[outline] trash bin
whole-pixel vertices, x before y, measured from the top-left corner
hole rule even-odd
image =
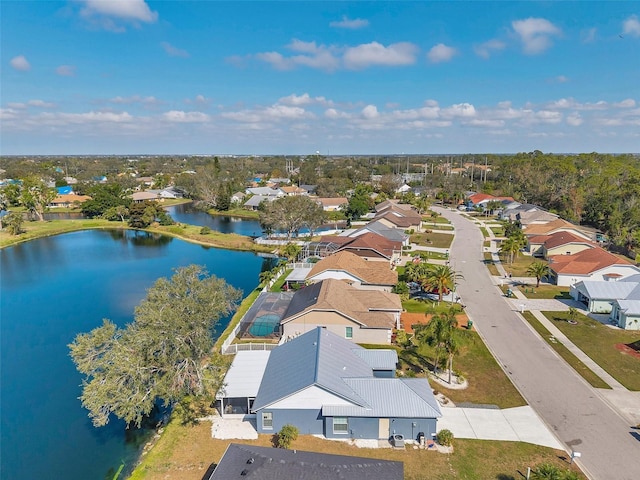
[[[468,320],[466,328],[469,330],[472,329],[473,325],[473,321],[472,320]]]
[[[418,442],[420,446],[424,446],[425,444],[425,436],[424,432],[419,432],[417,438]]]

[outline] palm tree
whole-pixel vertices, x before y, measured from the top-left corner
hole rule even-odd
[[[431,265],[427,263],[421,261],[418,263],[412,263],[408,265],[405,270],[405,277],[407,281],[423,284],[424,280],[428,274],[431,267]]]
[[[431,265],[426,275],[422,281],[424,286],[437,292],[439,297],[439,302],[442,301],[444,293],[453,290],[457,279],[462,278],[462,275],[458,274],[448,265]]]
[[[451,383],[451,377],[453,361],[453,356],[458,352],[459,346],[459,338],[460,332],[457,327],[457,322],[454,309],[448,309],[450,311],[434,315],[427,325],[421,325],[416,327],[415,336],[419,343],[423,343],[435,348],[435,354],[433,372],[436,373],[441,354],[446,353],[448,357],[447,362],[449,370],[449,383]]]
[[[514,258],[519,253],[520,249],[524,247],[526,240],[523,235],[512,235],[502,242],[500,249],[500,253],[506,256],[508,256],[510,264],[513,263]]]
[[[535,261],[530,264],[526,271],[527,275],[535,276],[537,281],[536,287],[539,287],[541,279],[549,274],[549,265],[541,261]]]
[[[438,212],[432,211],[430,212],[430,216],[432,220],[434,227],[436,224],[436,220],[439,216],[440,215]]]

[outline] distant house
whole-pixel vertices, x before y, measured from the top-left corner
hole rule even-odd
[[[295,196],[308,195],[308,192],[303,188],[293,185],[289,186],[280,187],[280,189],[288,196]]]
[[[141,177],[138,177],[135,179],[137,183],[147,186],[152,186],[154,182],[154,181],[153,177],[145,176]]]
[[[167,187],[163,189],[146,190],[148,193],[152,193],[157,194],[159,198],[164,199],[176,199],[184,197],[181,191],[177,190],[173,187]]]
[[[394,262],[400,258],[402,246],[402,242],[390,240],[376,233],[366,231],[352,237],[338,236],[322,236],[320,242],[331,242],[337,247],[328,254],[342,251],[347,251],[365,259],[375,261]]]
[[[282,338],[292,338],[321,326],[343,338],[358,343],[387,344],[391,342],[392,331],[399,327],[400,315],[403,309],[398,295],[381,291],[357,289],[340,280],[327,279],[303,288],[295,293],[280,323]]]
[[[599,247],[598,245],[588,240],[569,231],[558,231],[550,235],[539,235],[528,238],[528,249],[531,254],[535,256],[539,256],[546,258],[557,255],[571,255],[587,249]]]
[[[479,207],[484,208],[491,202],[497,202],[504,206],[515,201],[511,196],[494,196],[489,194],[481,193],[476,193],[469,195],[467,205],[467,206],[471,208],[475,208]]]
[[[68,194],[59,194],[47,205],[52,208],[72,208],[77,206],[83,203],[88,200],[92,200],[92,197],[86,195]]]
[[[243,192],[235,192],[230,198],[231,203],[242,203],[246,197],[246,194]]]
[[[383,202],[376,207],[376,213],[374,220],[392,228],[421,230],[422,220],[422,216],[409,205],[401,204],[397,204],[393,202]]]
[[[267,196],[274,197],[284,197],[285,193],[279,188],[265,187],[257,187],[253,188],[247,188],[245,193],[251,195]]]
[[[397,356],[395,350],[367,350],[324,328],[315,328],[271,351],[252,409],[256,414],[257,431],[266,434],[278,432],[285,424],[292,424],[303,434],[323,435],[327,438],[346,439],[388,439],[392,435],[403,435],[406,440],[415,440],[419,432],[429,438],[436,433],[437,419],[442,415],[427,378],[395,378]]]
[[[144,191],[140,192],[135,192],[130,195],[134,203],[141,203],[145,201],[158,201],[163,199],[158,194],[148,191]]]
[[[274,201],[280,197],[275,196],[253,195],[243,204],[243,208],[249,210],[258,210],[259,206],[264,202],[270,202]]]
[[[344,197],[329,197],[325,198],[321,197],[316,197],[315,200],[322,207],[324,211],[341,211],[348,203],[348,199]]]
[[[281,177],[274,177],[269,179],[269,182],[273,184],[282,184],[287,185],[291,183],[291,181],[289,178]]]
[[[324,258],[313,266],[307,275],[305,281],[313,283],[331,278],[346,281],[349,285],[368,290],[378,290],[390,292],[398,281],[398,274],[387,265],[380,262],[370,262],[355,254],[348,251],[344,250]]]
[[[520,204],[516,202],[516,203],[506,205],[504,210],[500,213],[500,219],[515,222],[519,222],[524,228],[530,225],[537,224],[544,224],[559,219],[558,215],[549,212],[545,209],[537,205],[531,204]]]
[[[328,480],[332,479],[349,480],[402,480],[404,476],[403,463],[398,461],[388,461],[361,457],[334,455],[305,451],[237,444],[231,443],[215,468],[208,480],[226,480],[245,477],[250,479],[305,480]]]
[[[592,241],[595,239],[595,233],[587,228],[579,226],[560,218],[556,218],[555,220],[549,222],[537,224],[532,224],[523,228],[523,233],[528,237],[544,235],[552,235],[561,232],[567,232],[587,240]]]
[[[366,233],[373,233],[384,237],[388,240],[394,242],[399,242],[401,245],[408,246],[410,242],[410,236],[400,229],[388,226],[388,225],[380,221],[372,221],[354,231],[347,234],[347,236],[355,238]]]
[[[614,276],[622,278],[640,273],[640,269],[629,261],[613,254],[599,247],[595,247],[570,255],[557,255],[549,257],[549,267],[551,274],[552,281],[560,286],[569,286],[584,280],[604,280],[608,277]]]
[[[303,189],[308,192],[309,195],[316,195],[317,185],[300,184],[299,187]]]

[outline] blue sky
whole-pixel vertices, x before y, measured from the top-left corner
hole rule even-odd
[[[246,2],[119,0],[1,1],[1,153],[6,154],[83,154],[172,153],[263,154],[467,153],[532,151],[559,152],[640,152],[640,1],[577,2]]]

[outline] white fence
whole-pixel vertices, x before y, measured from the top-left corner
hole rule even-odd
[[[235,354],[240,351],[269,351],[274,349],[279,345],[274,343],[255,343],[240,343],[230,344],[227,348],[222,350],[222,354]]]

